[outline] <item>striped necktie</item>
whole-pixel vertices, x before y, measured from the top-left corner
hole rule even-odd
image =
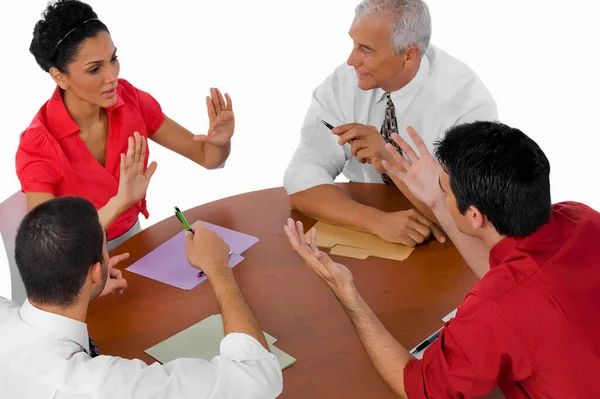
[[[97,346],[90,336],[89,338],[89,344],[90,356],[93,358],[99,355],[99,350]]]
[[[395,108],[393,103],[389,92],[386,92],[385,94],[387,101],[385,112],[385,117],[380,132],[386,142],[392,144],[401,154],[401,150],[397,144],[393,141],[391,137],[392,133],[398,133],[397,121],[396,116]],[[382,178],[385,184],[389,184],[393,182],[390,177],[385,173],[383,173]]]

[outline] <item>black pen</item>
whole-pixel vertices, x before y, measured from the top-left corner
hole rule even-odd
[[[321,121],[325,126],[331,130],[334,129],[334,126],[333,126],[324,120],[321,120]],[[350,139],[352,140],[348,140],[348,143],[352,143],[354,139]]]
[[[334,129],[334,126],[333,126],[324,120],[321,120],[321,121],[325,126],[331,130]]]
[[[444,327],[442,327],[433,334],[426,339],[415,347],[415,348],[410,351],[411,354],[414,354],[423,350],[426,348],[436,340],[439,336],[443,328]]]

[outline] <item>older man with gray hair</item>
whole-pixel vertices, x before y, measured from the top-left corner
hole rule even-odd
[[[395,132],[408,139],[406,130],[410,125],[419,132],[430,150],[442,133],[453,125],[480,120],[497,120],[497,111],[494,99],[474,72],[465,64],[430,44],[431,32],[431,17],[427,6],[422,0],[364,0],[357,7],[349,33],[355,45],[346,63],[338,67],[315,91],[301,131],[300,142],[285,173],[284,184],[294,208],[317,219],[374,234],[387,241],[413,246],[422,243],[433,235],[441,242],[447,240],[431,211],[413,196],[405,186],[393,176],[386,176],[381,160],[393,161],[384,149],[386,142],[393,143],[389,137]],[[395,183],[416,208],[407,211],[385,212],[356,202],[333,184],[336,177],[342,173],[353,182]],[[322,121],[335,126],[331,131]]]

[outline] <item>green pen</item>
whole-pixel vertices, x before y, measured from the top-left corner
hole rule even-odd
[[[185,230],[193,233],[193,231],[186,219],[184,215],[176,205],[175,208],[174,206],[176,218],[177,217],[184,227]]]
[[[176,205],[175,208],[174,206],[176,218],[177,217],[184,227],[185,230],[193,233],[193,231],[191,228],[184,215]],[[200,271],[197,276],[199,277],[203,277],[205,272],[201,271]]]
[[[183,225],[185,230],[194,233],[194,232],[189,224],[186,219],[184,215],[177,206],[174,207],[175,210],[175,214],[178,219],[182,224]],[[200,271],[198,274],[198,277],[202,277],[204,276],[204,272]],[[229,253],[230,257],[232,255],[232,251],[230,251]]]

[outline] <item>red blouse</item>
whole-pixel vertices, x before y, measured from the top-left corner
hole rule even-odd
[[[79,128],[70,115],[62,99],[61,90],[57,87],[52,97],[44,104],[27,129],[21,134],[19,147],[16,154],[16,170],[23,192],[42,192],[52,194],[56,197],[63,196],[79,196],[87,199],[93,203],[97,209],[102,208],[118,191],[120,171],[120,154],[127,151],[128,139],[135,131],[147,138],[157,131],[164,121],[165,117],[159,104],[151,95],[136,88],[124,79],[119,79],[117,90],[117,102],[106,111],[109,122],[105,167],[103,167],[92,155],[79,135]],[[117,217],[107,230],[109,240],[115,239],[129,230],[137,221],[139,213],[149,217],[145,197]],[[145,159],[146,167],[148,160],[148,150]]]

